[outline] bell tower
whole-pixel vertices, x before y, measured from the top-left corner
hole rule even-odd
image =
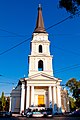
[[[46,74],[49,75],[53,76],[52,60],[52,56],[50,54],[50,41],[48,39],[48,32],[47,34],[46,30],[44,26],[44,23],[42,13],[42,8],[40,4],[39,5],[38,10],[38,14],[36,23],[36,27],[35,28],[32,36],[31,47],[31,54],[29,56],[29,72],[28,76],[30,76],[41,72]]]

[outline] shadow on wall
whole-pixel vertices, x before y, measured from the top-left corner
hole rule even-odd
[[[53,114],[62,114],[62,108],[61,107],[59,108],[56,103],[55,105],[54,103]]]

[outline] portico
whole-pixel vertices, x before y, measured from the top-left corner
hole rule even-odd
[[[61,99],[60,88],[60,84],[61,80],[58,79],[53,77],[50,78],[50,76],[48,76],[42,73],[38,74],[37,75],[37,76],[34,75],[28,79],[24,78],[26,79],[20,81],[22,81],[22,88],[21,93],[22,93],[22,91],[26,90],[27,96],[26,94],[26,109],[30,107],[34,107],[32,106],[37,107],[35,106],[39,107],[43,106],[44,107],[49,107],[53,108],[55,114],[55,112],[62,112],[60,111],[61,109]],[[22,101],[25,101],[22,99],[25,99],[24,95],[25,94],[21,94],[21,104],[22,108],[21,106],[21,112],[23,109],[23,103]],[[24,87],[24,83],[28,83],[26,85],[26,89]],[[41,78],[42,76],[42,80]],[[25,82],[26,81],[28,82]]]

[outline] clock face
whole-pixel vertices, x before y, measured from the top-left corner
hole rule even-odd
[[[46,39],[42,36],[37,39],[39,40],[44,40]]]

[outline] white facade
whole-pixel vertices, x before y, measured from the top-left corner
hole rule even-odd
[[[40,107],[44,106],[45,107],[49,107],[53,108],[53,112],[56,113],[56,112],[60,113],[62,112],[61,103],[61,88],[60,84],[61,80],[57,78],[54,77],[53,73],[52,60],[52,56],[50,54],[50,41],[48,39],[48,34],[45,30],[42,15],[42,10],[41,6],[39,6],[38,11],[38,15],[36,27],[33,34],[31,44],[31,54],[29,56],[29,71],[28,78],[26,78],[20,79],[20,84],[18,84],[17,88],[13,89],[11,93],[11,99],[12,97],[10,109],[13,112],[21,112],[30,107]],[[18,95],[17,93],[18,90]]]
[[[49,45],[50,47],[50,41],[48,39],[48,34],[46,33],[33,33],[33,38],[31,42],[31,49],[32,47],[31,51],[31,55],[29,55],[29,76],[33,75],[40,72],[38,69],[38,63],[40,60],[43,61],[43,71],[42,72],[50,75],[53,76],[52,61],[52,56],[50,54],[50,50]],[[39,51],[39,47],[41,47],[42,51],[40,53]]]

